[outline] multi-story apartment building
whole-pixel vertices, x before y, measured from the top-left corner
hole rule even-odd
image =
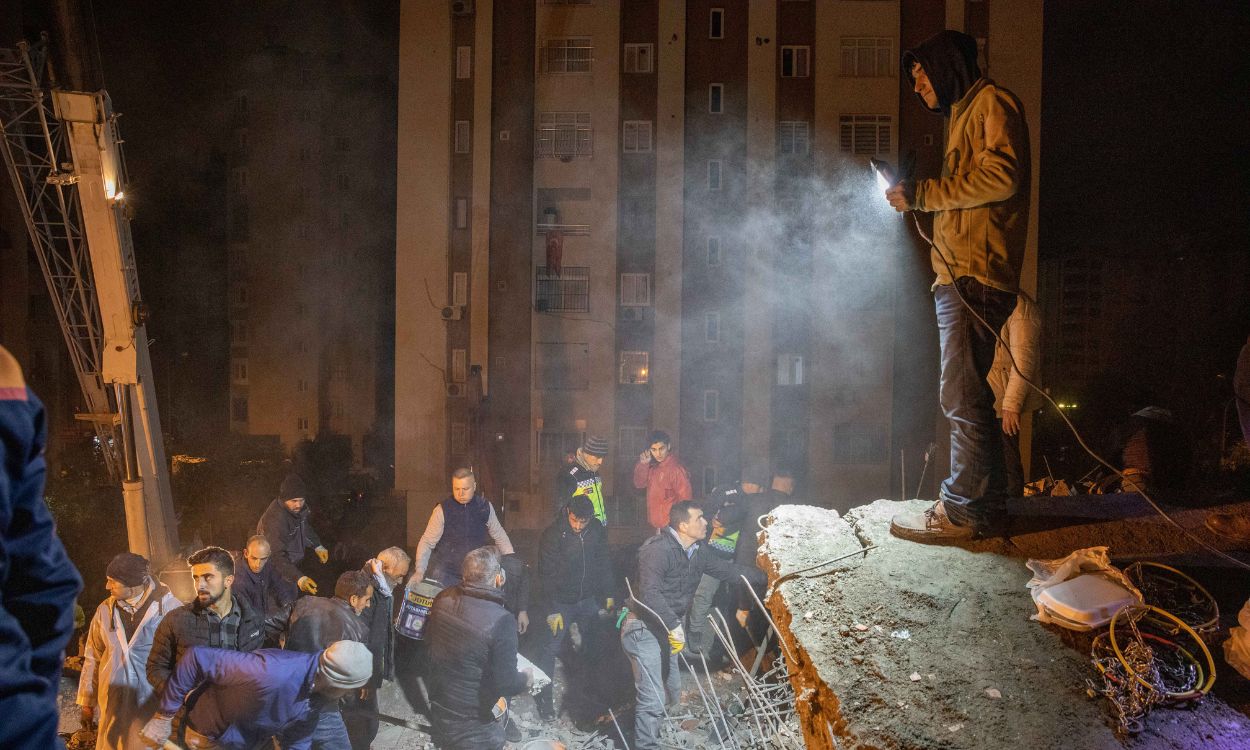
[[[941,160],[941,119],[922,113],[899,83],[899,50],[949,25],[1008,23],[967,3],[830,0],[716,1],[457,0],[448,4],[408,1],[401,10],[396,315],[396,486],[409,494],[409,536],[419,534],[431,504],[445,495],[448,469],[472,463],[493,499],[503,502],[514,526],[540,527],[551,518],[551,478],[587,433],[608,437],[614,448],[603,468],[612,526],[624,533],[645,523],[629,476],[651,428],[670,432],[699,497],[757,458],[789,465],[812,502],[843,508],[891,494],[900,451],[927,444],[935,436],[936,375],[911,376],[917,345],[937,337],[922,302],[931,274],[872,180],[866,161],[916,149],[920,168],[935,171]],[[1032,64],[1040,67],[1040,10],[1025,19],[1037,38]]]
[[[310,9],[304,3],[285,3],[237,11],[247,16],[232,50],[228,162],[229,321],[230,333],[230,427],[241,434],[277,436],[286,448],[321,434],[345,435],[351,441],[354,466],[384,464],[372,448],[389,440],[390,400],[390,270],[394,243],[393,216],[394,66],[389,15],[328,1]]]

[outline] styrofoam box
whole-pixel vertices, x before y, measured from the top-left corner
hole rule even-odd
[[[1038,602],[1057,618],[1086,631],[1107,624],[1122,607],[1138,603],[1134,594],[1122,586],[1100,575],[1085,574],[1047,588],[1038,595]]]

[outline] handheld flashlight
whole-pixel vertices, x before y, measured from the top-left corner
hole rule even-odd
[[[880,159],[872,158],[869,163],[872,170],[875,175],[877,183],[880,189],[886,190],[896,184],[896,180],[894,170],[888,162]]]

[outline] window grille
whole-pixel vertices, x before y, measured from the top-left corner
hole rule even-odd
[[[620,305],[627,307],[645,307],[651,305],[650,284],[650,273],[621,273],[620,278]]]
[[[547,39],[542,51],[542,69],[544,73],[588,73],[592,71],[593,55],[593,48],[590,37],[574,37]]]
[[[860,155],[873,155],[890,152],[892,142],[892,117],[888,115],[843,115],[839,117],[840,129],[840,151]]]
[[[589,267],[563,267],[558,274],[550,273],[544,265],[535,268],[535,311],[540,312],[589,312]]]
[[[779,153],[789,155],[808,155],[810,151],[810,124],[806,121],[781,121],[778,128],[779,140]]]
[[[649,384],[649,352],[643,351],[620,351],[619,384]]]
[[[888,37],[842,37],[841,42],[841,75],[851,77],[877,77],[890,76],[892,72],[894,56],[892,39]]]
[[[589,112],[547,112],[540,113],[535,145],[537,158],[562,158],[589,157],[593,155],[593,131],[591,125],[591,116]]]
[[[653,150],[652,141],[652,121],[624,121],[623,126],[623,139],[622,152],[627,153],[649,153]]]

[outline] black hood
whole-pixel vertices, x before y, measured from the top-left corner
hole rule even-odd
[[[938,110],[931,109],[917,93],[923,107],[949,117],[952,105],[960,100],[982,75],[977,63],[977,47],[975,39],[958,31],[945,30],[929,38],[916,47],[905,51],[902,57],[902,70],[910,87],[914,89],[914,81],[911,71],[913,64],[918,62],[927,74],[937,96],[939,105]]]

